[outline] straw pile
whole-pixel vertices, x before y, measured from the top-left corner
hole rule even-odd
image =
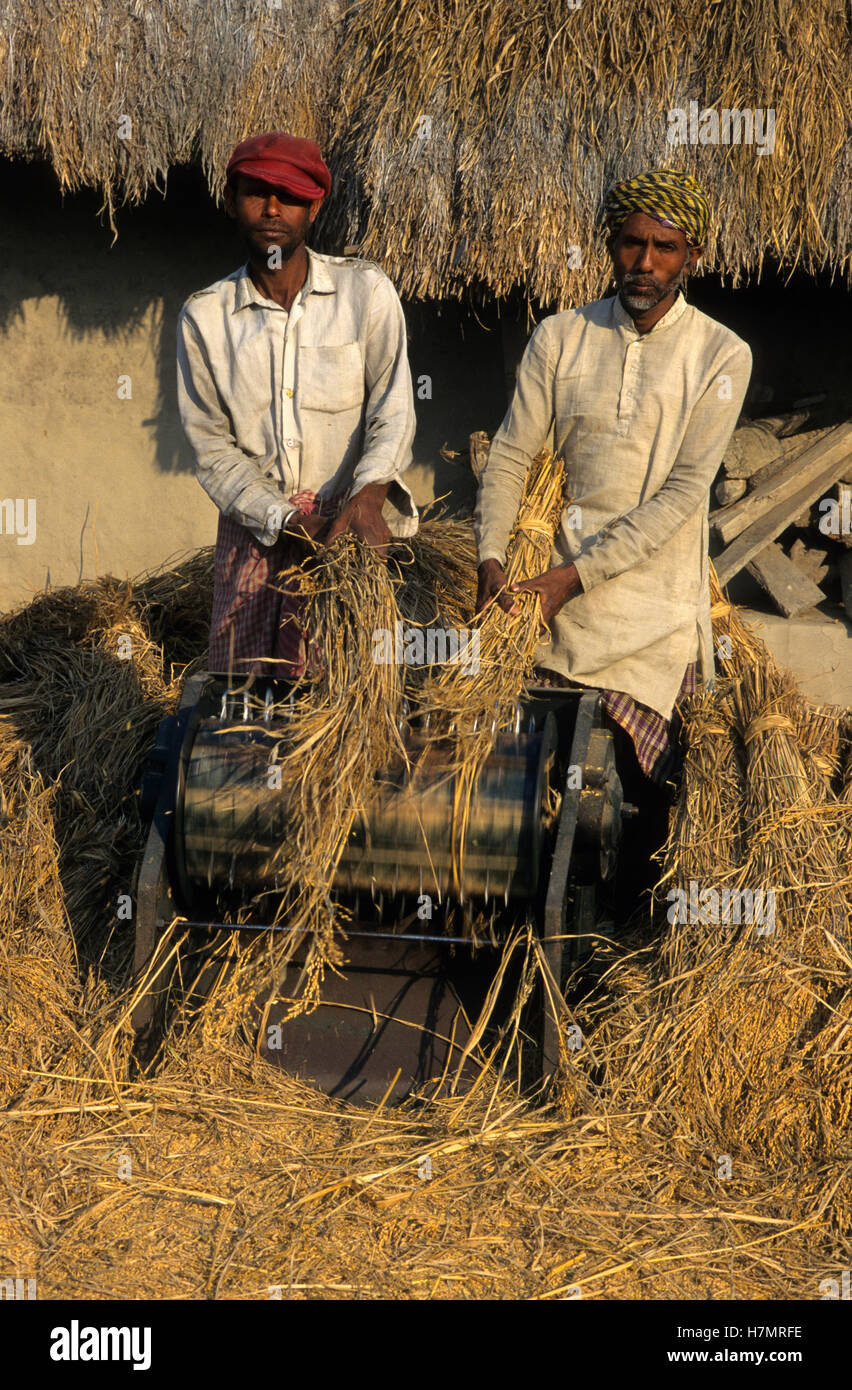
[[[258,0],[146,0],[143,23],[135,0],[7,0],[0,16],[0,146],[22,158],[42,154],[52,162],[63,188],[95,187],[112,207],[163,186],[169,168],[199,158],[213,193],[220,193],[228,153],[239,138],[278,127],[319,139],[334,175],[332,198],[323,213],[326,249],[360,242],[364,253],[380,261],[405,295],[445,297],[476,286],[501,297],[519,285],[531,296],[563,308],[595,298],[606,285],[609,269],[593,225],[604,190],[614,179],[663,163],[690,170],[706,185],[712,206],[725,209],[712,235],[708,265],[733,279],[758,272],[767,255],[786,268],[851,272],[847,230],[852,215],[852,146],[847,95],[852,48],[848,9],[832,0],[787,7],[766,0],[739,7],[641,0],[621,7],[594,0],[576,6],[515,0],[432,0],[401,6],[394,0],[300,0],[279,4]],[[774,143],[763,158],[756,143],[669,144],[669,110],[775,110]]]
[[[0,1054],[0,1102],[18,1092],[29,1067],[47,1067],[64,1046],[81,988],[74,943],[65,914],[52,815],[55,793],[32,768],[29,748],[11,733],[6,719],[0,720],[0,787],[3,801],[0,816],[0,959],[0,1029],[5,1043]],[[32,1009],[39,1000],[42,1030],[34,1030]]]
[[[732,637],[724,681],[686,707],[687,770],[673,818],[660,909],[640,938],[600,946],[574,1008],[584,1038],[559,1104],[531,1106],[505,1081],[496,1091],[488,1077],[473,1095],[389,1112],[333,1102],[264,1064],[244,1041],[186,1028],[171,1035],[157,1075],[132,1079],[127,1058],[127,991],[132,922],[117,921],[116,897],[128,887],[141,840],[132,786],[159,713],[173,704],[178,687],[161,645],[168,631],[168,661],[190,663],[202,656],[210,554],[133,587],[106,582],[48,595],[0,624],[0,785],[3,793],[1,1017],[15,1040],[1,1064],[6,1106],[0,1113],[0,1240],[7,1275],[38,1278],[38,1296],[105,1297],[486,1297],[819,1298],[821,1281],[849,1268],[850,1095],[848,858],[841,859],[839,830],[849,831],[849,722],[820,709],[821,728],[840,723],[837,757],[821,761],[808,710],[719,597],[713,609],[717,635]],[[776,934],[664,920],[670,886],[762,877],[778,889]],[[129,660],[117,656],[122,632],[136,639]],[[418,546],[407,543],[409,592]]]
[[[844,711],[810,706],[717,591],[713,617],[726,675],[714,692],[698,694],[685,703],[686,767],[672,818],[659,892],[658,938],[631,958],[609,962],[611,1000],[591,1002],[589,1020],[598,1064],[605,1068],[609,1098],[667,1129],[676,1147],[700,1137],[708,1155],[727,1155],[734,1166],[757,1164],[786,1180],[789,1210],[803,1221],[830,1220],[848,1232],[852,1206],[852,1060],[848,1040],[852,1006],[852,875],[848,853],[852,816],[839,779],[837,749]]]

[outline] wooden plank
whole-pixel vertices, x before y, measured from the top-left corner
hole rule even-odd
[[[717,501],[723,509],[745,495],[747,488],[746,480],[741,478],[727,478],[723,476],[715,483],[714,491]]]
[[[811,479],[801,490],[779,504],[769,513],[761,517],[742,533],[713,561],[720,584],[724,585],[781,533],[802,510],[810,506],[835,480],[837,464],[833,459],[824,471]]]
[[[735,430],[724,456],[723,463],[727,475],[732,478],[747,478],[776,458],[783,458],[798,447],[803,436],[790,437],[808,419],[809,413],[806,409],[793,415],[761,418],[741,425]]]
[[[852,424],[847,423],[836,427],[802,454],[792,457],[774,477],[731,506],[711,515],[710,522],[716,535],[727,544],[759,518],[800,491],[811,478],[821,477],[830,464],[833,470],[832,483],[842,473],[845,461],[852,449]]]
[[[747,481],[747,491],[753,492],[771,479],[776,477],[793,459],[798,457],[829,433],[832,426],[812,431],[788,441],[781,441],[796,447],[779,454],[775,460],[767,464],[752,475]]]
[[[788,558],[797,568],[801,572],[815,584],[820,585],[829,572],[828,551],[807,543],[798,537],[793,543],[788,553]]]
[[[786,617],[794,617],[826,599],[825,593],[789,559],[778,544],[773,542],[751,560],[746,568],[768,594],[779,611]]]

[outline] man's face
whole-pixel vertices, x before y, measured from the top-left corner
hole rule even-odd
[[[229,184],[225,189],[225,203],[227,214],[235,220],[242,235],[259,257],[266,259],[272,247],[279,247],[284,260],[303,243],[322,203],[322,198],[312,201],[296,197],[285,189],[242,174],[237,174],[235,187]]]
[[[653,218],[638,212],[630,215],[610,242],[609,247],[612,256],[615,280],[623,302],[632,314],[643,314],[652,309],[679,287],[700,258],[701,248],[688,246],[684,233],[678,229],[665,227]]]

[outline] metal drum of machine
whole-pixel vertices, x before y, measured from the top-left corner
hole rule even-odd
[[[366,808],[356,818],[335,877],[334,887],[341,892],[367,891],[484,900],[532,899],[538,888],[556,746],[556,723],[549,714],[537,730],[499,735],[479,777],[462,835],[451,749],[413,729],[405,730],[406,757],[384,771]],[[199,721],[183,764],[176,826],[178,858],[190,894],[194,886],[256,892],[283,888],[288,878],[288,846],[294,838],[293,818],[298,802],[293,787],[282,785],[276,764],[288,740],[288,717],[269,708],[259,718],[236,722],[228,711]]]
[[[533,921],[555,988],[544,998],[538,1031],[541,1075],[551,1075],[558,1061],[558,994],[578,939],[592,939],[598,885],[612,878],[620,851],[622,820],[636,809],[624,806],[613,743],[596,691],[532,688],[518,708],[512,730],[496,734],[469,801],[464,806],[452,760],[457,750],[399,711],[405,757],[379,772],[369,800],[353,821],[331,888],[348,903],[344,974],[329,976],[317,1011],[287,1021],[287,995],[297,988],[302,959],[297,950],[278,989],[272,1022],[281,1021],[282,1049],[270,1059],[335,1095],[398,1099],[443,1074],[465,1045],[480,994],[490,989],[503,944],[519,920]],[[143,988],[133,1013],[139,1057],[153,1057],[162,1034],[176,967],[168,951],[159,965],[158,944],[172,921],[181,918],[201,959],[212,932],[288,931],[288,922],[275,907],[298,868],[294,858],[300,787],[282,784],[280,760],[289,743],[290,687],[259,677],[234,690],[224,678],[201,672],[187,679],[178,712],[163,721],[143,774],[140,805],[151,826],[139,874],[135,964]],[[435,900],[463,908],[440,923],[430,911]],[[362,918],[358,905],[366,889],[377,905]]]
[[[538,888],[556,746],[556,721],[548,715],[539,731],[499,735],[477,779],[476,793],[463,817],[448,749],[430,746],[415,729],[407,742],[411,767],[398,766],[385,775],[366,811],[358,817],[340,863],[336,882],[347,891],[378,888],[385,893],[455,895],[460,901],[533,898]]]

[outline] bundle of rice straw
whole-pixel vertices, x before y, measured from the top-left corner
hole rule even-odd
[[[471,801],[482,766],[490,754],[497,733],[509,728],[522,690],[533,669],[536,651],[541,642],[541,606],[539,594],[527,592],[513,596],[520,611],[515,617],[503,610],[495,600],[486,610],[479,627],[478,669],[470,675],[457,666],[445,666],[425,685],[421,698],[423,712],[430,716],[432,738],[451,742],[450,762],[456,774],[452,832],[453,867],[456,889],[462,885],[464,852]],[[541,576],[551,565],[554,537],[564,510],[564,466],[562,460],[544,450],[533,461],[527,473],[521,502],[507,551],[506,585]]]
[[[687,766],[667,857],[668,885],[722,877],[774,852],[789,937],[749,939],[746,928],[674,923],[606,946],[598,962],[594,996],[581,1016],[584,1046],[569,1054],[586,1083],[570,1121],[554,1107],[528,1105],[512,1087],[390,1111],[330,1099],[257,1058],[245,1041],[172,1031],[157,1075],[129,1077],[121,1032],[134,924],[113,922],[116,893],[126,891],[144,840],[133,797],[139,763],[160,712],[173,707],[179,685],[163,677],[161,655],[184,667],[204,660],[211,569],[209,552],[148,584],[105,582],[49,594],[0,622],[0,922],[0,1025],[11,1030],[0,1068],[5,1104],[0,1127],[0,1242],[10,1274],[37,1276],[40,1297],[214,1298],[303,1297],[534,1297],[815,1299],[825,1278],[849,1267],[852,1067],[849,948],[827,924],[849,897],[849,857],[837,832],[837,814],[852,814],[852,724],[842,723],[846,790],[833,801],[800,727],[810,712],[770,675],[771,667],[734,639],[726,680],[685,707]],[[773,814],[788,847],[807,823],[816,843],[804,867],[789,873],[772,842]],[[130,621],[145,635],[125,662],[116,656],[116,640]],[[835,840],[838,876],[832,893],[825,842]],[[749,666],[762,667],[761,677],[733,693]],[[423,1155],[435,1162],[435,1181],[422,1181]],[[730,1180],[718,1176],[722,1154],[733,1158]],[[765,713],[786,715],[791,726],[759,722]],[[723,615],[714,615],[718,636],[735,625]],[[470,1219],[470,1193],[478,1194],[475,1232]],[[116,1169],[130,1155],[133,1181]]]
[[[77,957],[64,906],[52,814],[55,792],[33,768],[30,749],[12,734],[8,717],[0,719],[0,982],[0,1031],[4,1041],[0,1056],[0,1100],[4,1105],[18,1092],[28,1068],[49,1066],[62,1052],[73,1029],[80,988]]]
[[[390,546],[389,567],[400,615],[408,625],[440,627],[459,630],[468,626],[474,618],[477,586],[477,548],[472,520],[460,520],[424,515],[421,519],[417,534],[408,541],[396,541]],[[408,681],[414,674],[415,668],[408,667],[405,674]]]
[[[221,1021],[228,1030],[241,1018],[262,976],[272,984],[267,1010],[278,996],[284,970],[299,950],[307,953],[295,997],[288,992],[289,1016],[318,1004],[325,970],[342,966],[348,911],[332,899],[334,875],[357,815],[365,809],[380,777],[396,759],[408,760],[403,739],[404,699],[422,708],[437,704],[439,736],[450,728],[454,700],[461,705],[456,763],[460,769],[460,796],[469,798],[479,769],[494,742],[489,730],[496,711],[498,729],[507,726],[538,641],[540,604],[536,594],[521,597],[522,616],[512,619],[495,605],[482,626],[479,675],[470,679],[457,667],[445,666],[436,680],[426,678],[429,668],[376,660],[375,634],[395,634],[398,624],[462,628],[472,621],[475,606],[476,549],[472,523],[428,518],[412,540],[393,542],[386,567],[368,546],[349,535],[327,548],[316,546],[310,566],[289,571],[280,582],[297,585],[306,602],[303,619],[313,655],[312,667],[297,687],[287,743],[278,756],[282,785],[299,791],[289,808],[290,827],[278,863],[281,896],[274,921],[284,929],[244,950],[232,942],[238,965],[223,982]],[[542,454],[532,467],[510,547],[507,581],[539,575],[549,564],[554,532],[562,512],[562,464]],[[459,820],[458,844],[463,841],[466,812]]]
[[[276,759],[288,800],[287,829],[276,863],[282,895],[276,905],[274,923],[282,929],[263,937],[239,955],[237,970],[227,984],[227,996],[239,1017],[263,974],[272,986],[265,1008],[273,1005],[286,968],[295,953],[305,950],[305,963],[289,1015],[317,1006],[326,968],[343,964],[342,939],[348,913],[331,898],[335,872],[356,816],[368,803],[377,772],[405,753],[400,728],[402,704],[402,670],[398,664],[374,660],[374,632],[394,631],[399,612],[389,569],[364,542],[347,533],[329,547],[315,546],[311,564],[286,571],[279,582],[297,586],[304,600],[303,627],[310,636],[307,672],[295,686],[286,739],[280,742]],[[235,1018],[230,1008],[223,1017]]]
[[[812,1220],[830,1208],[838,1225],[852,1216],[852,1067],[848,1039],[852,1016],[852,919],[848,849],[852,806],[832,789],[838,728],[830,729],[831,710],[814,710],[718,593],[713,608],[720,663],[727,673],[714,690],[701,692],[683,705],[687,760],[672,817],[659,898],[668,904],[661,932],[640,954],[644,967],[639,985],[618,989],[619,976],[634,972],[635,955],[614,960],[605,979],[610,998],[590,1001],[585,1015],[606,1104],[669,1131],[674,1148],[705,1145],[708,1164],[724,1153],[740,1173],[755,1163],[769,1167],[787,1187],[787,1209]],[[819,746],[829,732],[827,755]]]

